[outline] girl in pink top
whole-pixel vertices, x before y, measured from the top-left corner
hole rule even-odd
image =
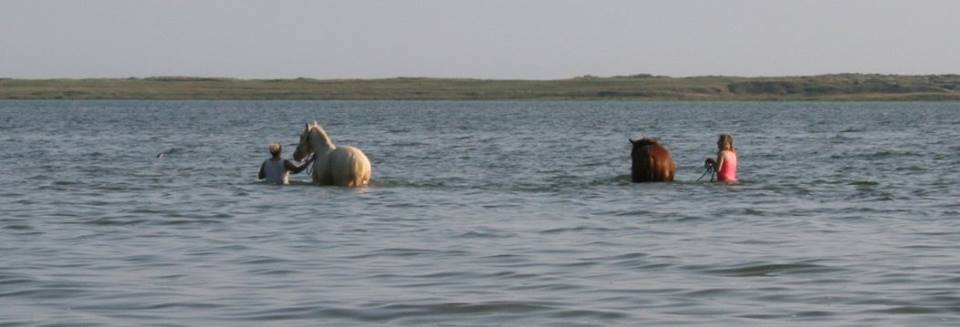
[[[717,172],[718,181],[728,183],[736,183],[737,181],[736,173],[737,169],[737,158],[735,150],[733,146],[733,139],[731,135],[727,134],[720,134],[717,144],[718,147],[717,160],[707,159],[707,163]]]

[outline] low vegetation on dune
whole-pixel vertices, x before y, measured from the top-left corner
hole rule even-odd
[[[602,77],[587,76],[558,80],[497,80],[428,78],[352,79],[322,80],[305,78],[287,79],[245,79],[194,77],[159,77],[116,79],[22,79],[0,78],[0,99],[131,99],[154,100],[605,100],[707,100],[711,101],[738,100],[838,100],[883,101],[895,100],[952,101],[960,100],[960,75],[903,75],[847,74],[777,77],[734,77],[722,76],[670,77],[641,74],[626,76]]]

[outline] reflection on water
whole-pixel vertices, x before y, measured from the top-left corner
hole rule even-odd
[[[711,325],[855,324],[872,325],[957,325],[960,250],[958,187],[960,109],[953,103],[705,103],[659,102],[89,102],[4,101],[0,103],[0,184],[0,251],[0,321],[11,324],[172,325],[589,325],[688,324]],[[319,120],[337,144],[359,146],[373,161],[373,187],[361,190],[309,186],[306,175],[296,175],[292,186],[257,184],[254,176],[270,142],[295,143],[303,122]],[[628,137],[655,136],[670,148],[678,165],[677,182],[668,184],[630,184]],[[733,134],[740,159],[740,185],[695,182],[721,131]]]

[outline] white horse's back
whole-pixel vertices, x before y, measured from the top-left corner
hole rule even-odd
[[[368,185],[371,175],[371,165],[369,160],[361,150],[351,146],[343,146],[335,149],[328,154],[328,162],[330,170],[330,175],[333,184],[341,186],[356,187],[360,187]]]

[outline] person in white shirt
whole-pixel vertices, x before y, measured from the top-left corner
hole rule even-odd
[[[306,169],[313,161],[313,156],[299,165],[294,160],[285,160],[281,159],[282,145],[275,143],[269,145],[268,149],[272,157],[264,161],[261,166],[258,175],[258,179],[262,180],[266,178],[266,182],[283,185],[289,184],[289,175],[299,173]]]

